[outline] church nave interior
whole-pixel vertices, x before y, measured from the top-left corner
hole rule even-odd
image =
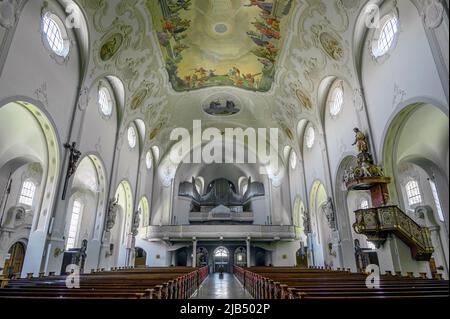
[[[0,0],[0,299],[190,299],[310,299],[325,300],[390,298],[395,299],[448,298],[449,262],[449,7],[448,0],[313,0],[107,0]],[[377,276],[376,287],[369,287],[367,276]]]

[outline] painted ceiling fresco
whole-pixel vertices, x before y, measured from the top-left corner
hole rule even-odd
[[[275,75],[275,68],[287,29],[287,24],[292,13],[294,4],[293,0],[147,0],[147,7],[151,14],[171,83],[174,90],[179,92],[218,86],[233,86],[254,91],[265,92],[271,89]]]

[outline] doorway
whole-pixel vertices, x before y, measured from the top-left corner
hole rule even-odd
[[[230,272],[229,265],[229,250],[224,247],[219,247],[215,250],[214,255],[214,272]]]
[[[25,247],[21,242],[17,242],[10,248],[8,252],[9,258],[6,260],[4,268],[4,275],[9,278],[13,276],[14,274],[23,272],[22,271],[25,254]]]
[[[135,250],[135,267],[138,268],[145,268],[146,265],[147,255],[144,249],[140,248],[141,247],[136,247]]]

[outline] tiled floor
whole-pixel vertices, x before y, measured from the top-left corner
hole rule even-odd
[[[206,280],[201,288],[198,293],[194,295],[193,299],[252,299],[250,295],[244,290],[242,286],[232,274],[224,274],[224,278],[220,280],[218,272],[210,275]]]

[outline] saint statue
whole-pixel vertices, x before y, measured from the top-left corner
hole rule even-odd
[[[132,232],[133,236],[137,236],[139,227],[140,225],[140,211],[137,211],[134,216],[132,228]]]
[[[304,211],[303,216],[303,225],[305,234],[307,234],[311,233],[311,228],[309,216],[308,212]]]
[[[106,231],[109,231],[114,227],[118,211],[118,203],[119,199],[114,198],[112,199],[111,199],[109,203],[109,208],[106,223]]]
[[[335,229],[335,215],[333,203],[331,198],[328,198],[327,202],[322,206],[322,210],[327,219],[329,225],[331,229]]]
[[[358,149],[359,153],[369,153],[369,144],[366,135],[357,128],[355,128],[354,131],[356,135],[356,139],[352,146],[354,146],[356,145]]]

